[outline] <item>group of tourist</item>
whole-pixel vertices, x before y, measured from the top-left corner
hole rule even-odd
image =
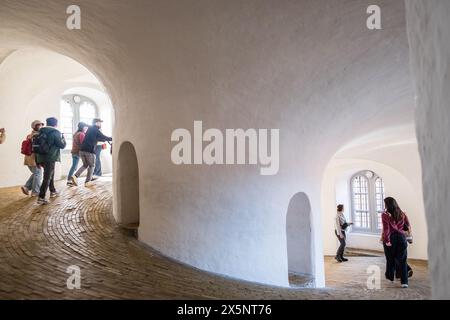
[[[46,124],[38,120],[31,122],[32,131],[22,143],[21,151],[24,156],[24,165],[27,166],[31,173],[30,177],[21,188],[22,192],[26,195],[37,196],[39,204],[48,204],[46,197],[47,191],[50,190],[50,199],[59,196],[54,183],[55,163],[61,161],[60,149],[66,149],[66,140],[64,136],[57,128],[58,124],[58,120],[54,117],[46,118]],[[92,120],[92,126],[81,122],[78,125],[78,129],[73,136],[73,142],[71,151],[72,157],[72,165],[68,173],[67,182],[67,186],[77,186],[79,177],[87,169],[87,174],[85,182],[85,186],[89,186],[91,182],[97,179],[102,175],[101,166],[100,153],[103,148],[106,141],[112,141],[112,138],[104,135],[101,131],[102,120],[98,118]],[[0,131],[0,143],[4,142],[6,138],[6,130],[2,128]],[[78,165],[81,158],[82,165],[78,170]]]
[[[407,251],[408,243],[412,243],[412,229],[406,213],[401,210],[396,200],[390,196],[384,199],[385,209],[381,216],[382,224],[382,231],[380,241],[383,245],[386,261],[386,267],[385,278],[393,282],[395,278],[400,279],[402,288],[408,288],[408,278],[412,276],[412,270],[407,263]],[[346,229],[354,223],[347,223],[344,213],[344,206],[341,204],[337,206],[337,213],[335,221],[335,232],[340,244],[336,254],[335,258],[339,263],[349,261],[344,256],[346,241]]]

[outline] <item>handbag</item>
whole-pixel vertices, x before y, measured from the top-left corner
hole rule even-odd
[[[411,231],[410,226],[405,224],[403,228],[404,233],[406,238],[406,241],[411,244],[413,243],[413,236]]]

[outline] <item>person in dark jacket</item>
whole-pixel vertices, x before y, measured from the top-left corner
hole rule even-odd
[[[85,186],[88,186],[90,181],[93,181],[93,173],[95,165],[95,149],[98,142],[112,141],[111,137],[106,136],[100,131],[103,120],[97,118],[93,120],[93,125],[89,127],[87,131],[83,142],[81,146],[79,154],[83,164],[71,179],[73,185],[77,186],[78,184],[77,180],[83,172],[87,169],[87,176],[85,182]]]
[[[43,167],[44,171],[44,175],[38,199],[38,204],[47,204],[48,202],[45,198],[47,190],[50,187],[50,198],[58,196],[57,192],[54,185],[54,179],[55,163],[60,161],[60,150],[66,148],[66,142],[60,131],[56,129],[58,122],[57,118],[52,117],[47,119],[46,120],[46,126],[40,129],[39,133],[47,136],[46,140],[49,147],[48,153],[44,154],[36,154],[36,162],[38,166]]]

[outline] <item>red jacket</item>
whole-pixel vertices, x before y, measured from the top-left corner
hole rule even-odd
[[[83,132],[76,132],[73,136],[73,140],[72,149],[71,153],[77,155],[78,155],[82,144],[85,138],[85,133]]]
[[[410,225],[407,215],[403,212],[401,218],[397,221],[395,221],[391,214],[385,211],[382,215],[382,223],[383,227],[382,238],[383,242],[387,244],[390,243],[390,235],[395,232],[400,232],[398,233],[406,234],[405,233],[404,229],[408,229]]]

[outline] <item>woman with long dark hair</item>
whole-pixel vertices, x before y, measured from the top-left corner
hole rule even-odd
[[[400,208],[396,200],[391,197],[384,198],[385,207],[385,211],[382,215],[382,222],[383,228],[382,237],[386,259],[386,271],[385,275],[388,280],[394,281],[394,279],[396,268],[396,262],[398,265],[398,269],[400,272],[401,284],[403,288],[408,288],[407,255],[407,245],[408,247],[405,231],[410,228],[410,223],[405,213]]]

